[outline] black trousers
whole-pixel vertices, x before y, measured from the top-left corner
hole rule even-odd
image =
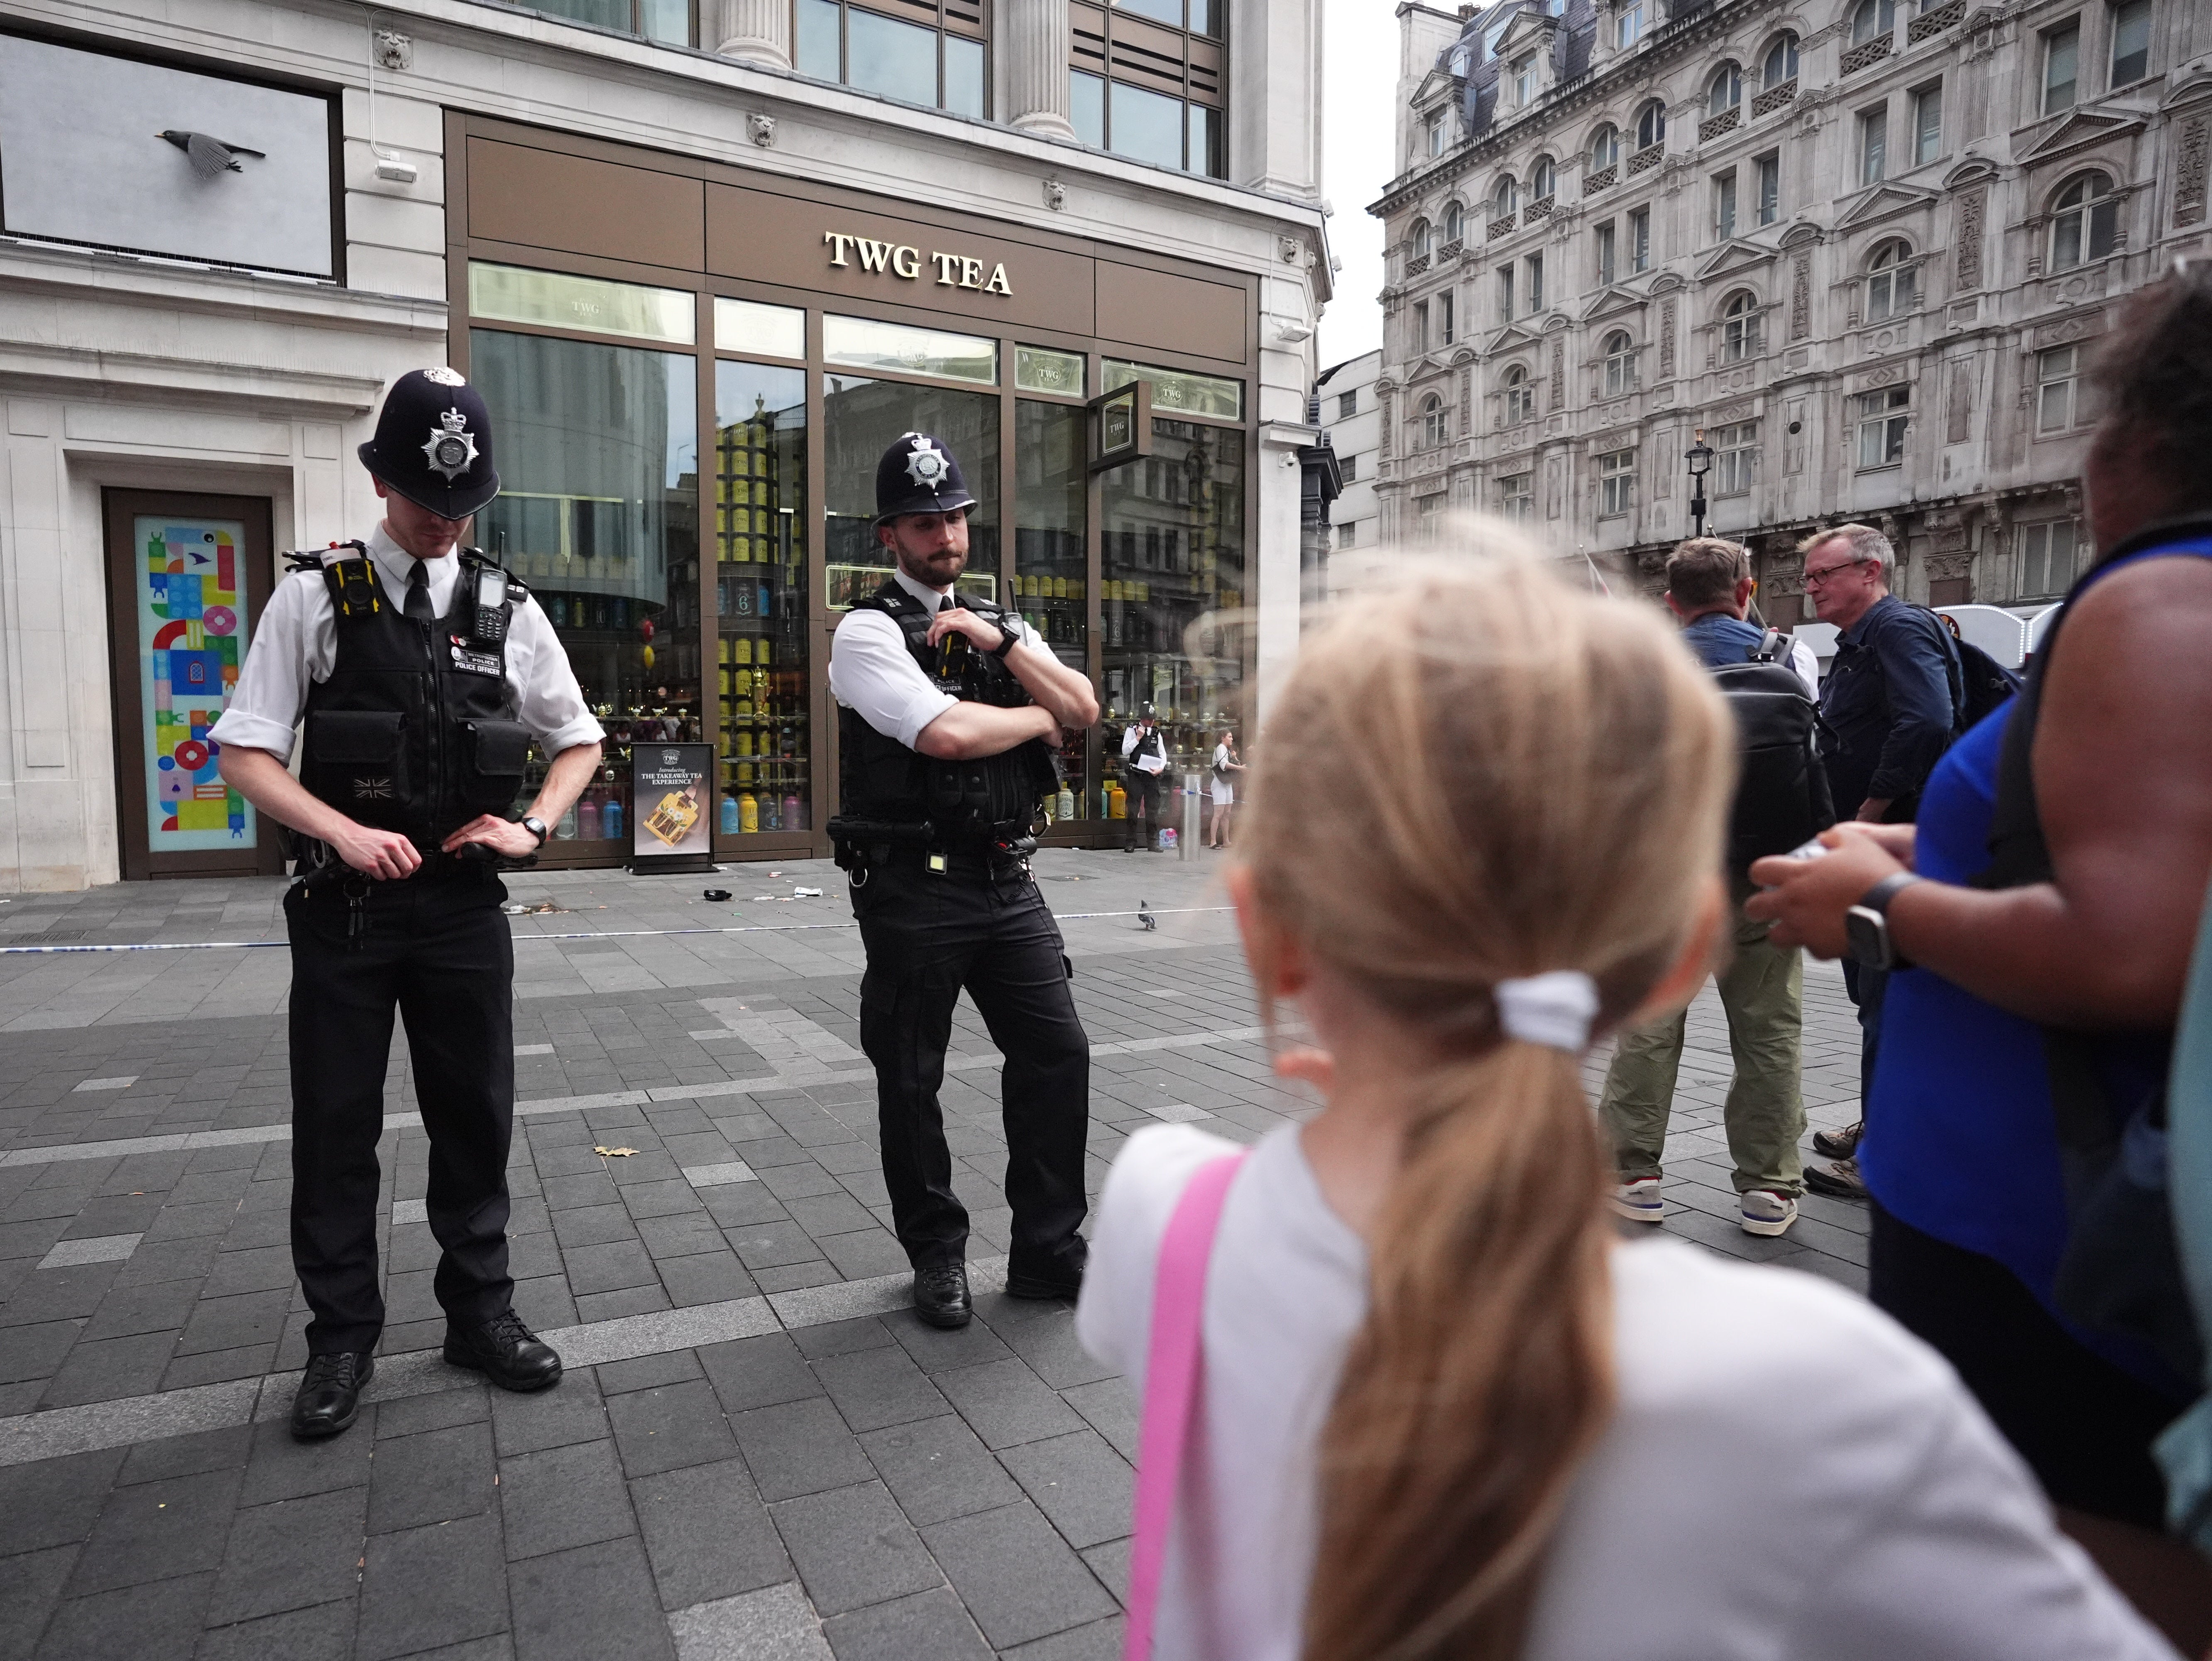
[[[1862,1062],[1859,1092],[1862,1123],[1865,1122],[1879,1050],[1881,1016],[1889,971],[1870,967],[1848,956],[1840,960],[1847,991],[1856,1009],[1857,1020],[1862,1031]]]
[[[512,1292],[506,1231],[510,1209],[506,1173],[512,1129],[514,1087],[512,932],[499,908],[507,891],[489,869],[464,870],[394,882],[353,882],[367,892],[357,911],[339,881],[307,893],[295,885],[284,900],[294,967],[289,1019],[294,1119],[291,1236],[295,1267],[313,1315],[306,1336],[310,1354],[372,1350],[385,1323],[374,1245],[384,1088],[395,1007],[405,1025],[419,1108],[431,1142],[426,1211],[442,1253],[433,1289],[452,1321],[477,1324],[507,1309]]]
[[[1003,1123],[1009,1149],[1004,1188],[1012,1213],[1010,1273],[1052,1280],[1079,1273],[1088,1249],[1078,1231],[1086,1212],[1084,1165],[1088,1123],[1089,1043],[1073,1004],[1062,937],[1036,885],[1018,864],[994,873],[979,861],[954,859],[947,873],[930,874],[915,857],[877,863],[851,893],[867,958],[861,994],[861,1041],[878,1078],[882,1162],[897,1237],[917,1269],[963,1262],[969,1230],[968,1214],[955,1194],[939,1094],[955,1006],[964,986],[1006,1058],[1002,1080]]]
[[[1163,775],[1146,773],[1130,767],[1124,778],[1128,848],[1151,847],[1157,840],[1163,803]],[[1140,812],[1145,828],[1139,830]]]
[[[2003,1264],[1915,1229],[1874,1203],[1869,1295],[1874,1303],[1943,1355],[2057,1503],[2159,1530],[2164,1524],[2165,1485],[2149,1445],[2186,1403],[2169,1398],[2079,1343]]]

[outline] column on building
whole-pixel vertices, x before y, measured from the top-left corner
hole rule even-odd
[[[1009,124],[1018,129],[1059,137],[1073,137],[1068,54],[1071,22],[1068,0],[1006,0],[998,13],[999,48],[1006,61]]]
[[[786,70],[792,67],[791,30],[792,10],[788,0],[719,0],[720,25],[717,53]]]

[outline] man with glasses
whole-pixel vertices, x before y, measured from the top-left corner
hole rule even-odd
[[[1822,688],[1821,753],[1836,810],[1844,818],[1880,823],[1909,823],[1916,818],[1920,790],[1955,733],[1960,674],[1948,636],[1932,612],[1899,599],[1890,592],[1896,557],[1889,539],[1873,526],[1850,522],[1815,534],[1802,545],[1804,585],[1819,619],[1839,630],[1835,656]],[[1803,1180],[1808,1190],[1834,1197],[1865,1197],[1855,1157],[1875,1058],[1887,972],[1845,958],[1843,970],[1862,1025],[1861,1123],[1838,1132],[1815,1134],[1814,1148],[1833,1162],[1806,1167]]]

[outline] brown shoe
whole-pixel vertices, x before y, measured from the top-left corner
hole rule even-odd
[[[1836,1159],[1826,1165],[1816,1165],[1807,1166],[1802,1172],[1804,1186],[1808,1191],[1831,1198],[1865,1200],[1869,1197],[1869,1191],[1859,1172],[1856,1159]]]

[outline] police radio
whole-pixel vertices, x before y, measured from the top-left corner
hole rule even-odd
[[[483,648],[496,651],[503,647],[510,624],[513,602],[528,599],[527,588],[479,550],[469,549],[461,551],[460,557],[472,581],[471,613],[467,620],[471,642]]]

